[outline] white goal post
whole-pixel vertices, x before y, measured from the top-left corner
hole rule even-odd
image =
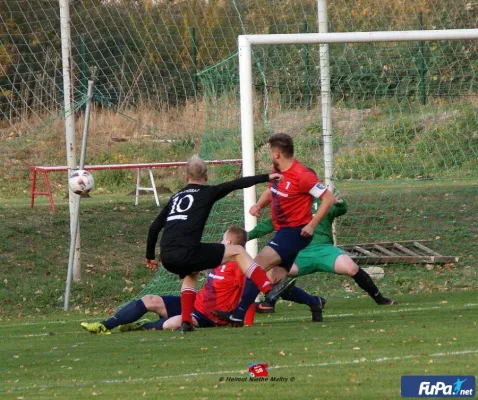
[[[241,133],[243,168],[243,176],[255,176],[254,139],[253,102],[252,57],[252,45],[273,45],[314,44],[381,42],[431,41],[446,40],[457,40],[478,39],[478,29],[452,29],[450,30],[388,31],[333,33],[321,33],[254,35],[239,35],[238,40],[240,95]],[[245,229],[249,231],[257,224],[257,219],[249,214],[249,208],[256,203],[256,193],[255,186],[244,190],[244,211]],[[248,242],[247,250],[255,256],[257,250],[257,241]],[[326,154],[325,164],[332,166],[333,154]],[[326,140],[331,138],[323,138]]]

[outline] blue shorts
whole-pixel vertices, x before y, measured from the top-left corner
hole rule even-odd
[[[307,247],[312,242],[312,236],[306,237],[301,236],[301,231],[304,226],[298,227],[288,227],[279,229],[274,235],[267,245],[275,250],[279,255],[281,259],[281,264],[279,265],[283,267],[288,271],[290,271],[295,259],[300,251]]]
[[[204,328],[214,327],[216,326],[215,322],[214,322],[208,318],[203,314],[197,310],[195,309],[194,309],[191,315],[195,318],[197,322],[199,327]]]
[[[166,310],[169,318],[174,316],[181,315],[181,300],[180,296],[161,296],[165,305]],[[192,316],[197,320],[198,326],[204,328],[210,327],[214,327],[217,325],[204,315],[195,309],[194,308]],[[164,318],[165,320],[168,318]]]
[[[181,315],[181,300],[180,296],[161,296],[165,305],[166,310],[168,315],[168,318],[174,316]]]

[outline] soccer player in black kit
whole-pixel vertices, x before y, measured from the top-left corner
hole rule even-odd
[[[211,209],[215,202],[223,198],[234,190],[243,189],[260,183],[281,181],[282,175],[275,173],[242,178],[216,185],[206,185],[207,179],[207,165],[199,156],[195,155],[188,160],[186,168],[186,177],[188,185],[172,196],[168,203],[162,210],[150,227],[147,240],[146,263],[148,268],[156,271],[158,267],[158,262],[155,258],[155,249],[159,233],[164,230],[160,241],[160,255],[162,264],[168,271],[178,275],[184,279],[181,290],[182,332],[193,331],[191,314],[193,310],[197,289],[197,280],[198,272],[214,268],[229,261],[236,261],[243,273],[264,293],[268,293],[272,287],[265,273],[240,245],[226,245],[218,243],[201,243],[202,234]]]

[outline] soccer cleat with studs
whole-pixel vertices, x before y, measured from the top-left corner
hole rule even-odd
[[[100,334],[107,335],[111,334],[111,330],[107,329],[101,322],[96,322],[90,323],[86,322],[82,322],[81,325],[83,328],[94,334]]]
[[[191,323],[187,321],[183,321],[185,322],[182,322],[180,329],[179,327],[179,331],[182,335],[183,334],[187,332],[191,332],[196,330],[195,329]]]
[[[255,311],[258,313],[274,313],[275,311],[275,305],[273,304],[268,303],[265,299],[264,301],[255,304]]]
[[[142,320],[135,322],[122,325],[119,326],[120,333],[121,332],[125,332],[141,330],[143,329],[143,325],[146,323],[151,322],[150,320],[146,319],[142,319]]]
[[[289,290],[294,286],[297,279],[297,277],[290,279],[285,279],[281,282],[273,286],[273,289],[266,294],[265,297],[265,301],[270,304],[275,304],[275,303],[279,298],[282,294]]]
[[[310,308],[312,315],[312,321],[315,322],[323,322],[323,311],[325,307],[326,303],[326,299],[321,297],[317,297],[319,301],[317,305],[311,306]]]
[[[395,305],[399,304],[394,300],[389,298],[382,298],[384,299],[379,302],[376,303],[379,305]]]

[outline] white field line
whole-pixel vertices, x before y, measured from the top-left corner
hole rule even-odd
[[[83,329],[75,331],[67,331],[59,333],[46,333],[30,334],[16,335],[8,336],[4,336],[4,338],[10,338],[8,339],[17,338],[30,338],[41,337],[54,336],[69,335],[84,334],[87,332]]]
[[[478,307],[478,303],[476,304],[469,303],[462,306],[454,306],[450,307],[442,306],[418,307],[413,307],[397,308],[393,306],[380,306],[381,310],[353,313],[345,313],[331,314],[325,313],[326,318],[360,317],[386,314],[390,314],[412,312],[418,312],[434,310],[455,310],[465,308]],[[89,320],[84,318],[85,319],[57,321],[33,322],[10,324],[1,324],[0,329],[4,328],[35,325],[60,324],[64,325],[72,323],[79,323]],[[290,321],[307,319],[310,316],[304,316],[300,317],[280,317],[276,318],[274,317],[270,318],[270,322],[275,321]],[[36,336],[47,336],[50,334],[46,333],[44,334],[37,334]],[[26,335],[18,335],[16,336],[7,336],[10,337],[26,337]],[[102,318],[97,318],[90,321],[97,321]],[[266,322],[268,318],[263,321]]]
[[[14,327],[23,326],[44,325],[60,324],[63,325],[68,323],[71,322],[82,322],[86,320],[84,319],[73,319],[71,320],[51,321],[47,321],[39,322],[41,321],[33,322],[29,322],[17,323],[9,324],[8,321],[1,321],[0,329],[2,327]]]
[[[111,379],[54,385],[41,385],[5,388],[0,389],[0,393],[16,392],[34,390],[43,390],[65,388],[73,388],[100,385],[146,382],[151,382],[161,380],[194,378],[195,377],[216,375],[218,378],[236,374],[245,375],[245,369],[240,370],[220,371],[209,371],[174,375],[170,375],[146,378],[118,379]],[[269,370],[289,369],[294,368],[312,368],[362,364],[373,363],[379,363],[393,361],[399,361],[422,357],[425,358],[434,358],[478,354],[478,349],[471,349],[453,352],[444,352],[429,354],[430,355],[420,354],[391,357],[381,357],[373,359],[369,359],[363,358],[350,360],[320,363],[314,363],[290,365],[285,365],[269,366]]]
[[[328,318],[330,317],[337,318],[353,316],[361,317],[364,316],[370,316],[386,314],[404,313],[411,312],[418,312],[434,310],[457,310],[461,309],[465,307],[478,307],[478,304],[468,304],[462,307],[446,307],[440,306],[422,307],[418,307],[396,308],[393,306],[379,306],[383,309],[379,310],[366,312],[355,313],[333,314],[327,314],[327,307],[324,312],[324,318]],[[308,316],[304,316],[300,317],[284,317],[271,319],[271,321],[289,321],[307,319],[310,317]]]

